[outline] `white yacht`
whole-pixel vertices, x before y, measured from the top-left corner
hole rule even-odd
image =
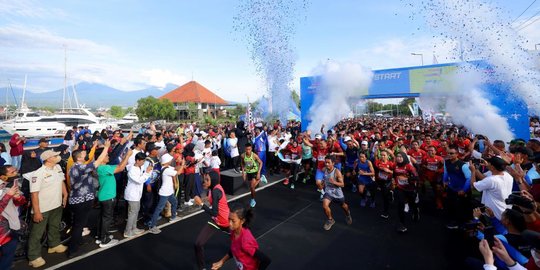
[[[50,116],[43,116],[38,118],[33,121],[18,122],[16,121],[8,121],[1,124],[1,127],[10,134],[18,133],[19,135],[32,138],[33,137],[49,137],[64,136],[65,133],[74,126],[83,126],[87,127],[92,131],[100,131],[106,128],[108,124],[104,123],[86,108],[75,108],[73,109],[64,109],[63,111]]]

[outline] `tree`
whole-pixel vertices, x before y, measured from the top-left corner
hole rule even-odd
[[[292,90],[291,96],[298,108],[300,109],[300,97],[298,93],[294,90]]]
[[[166,99],[157,99],[152,96],[147,96],[149,97],[139,99],[137,102],[137,108],[135,111],[140,120],[150,120],[165,119],[169,120],[175,118],[176,111],[173,104],[170,100]]]
[[[187,112],[189,120],[198,119],[198,108],[197,104],[193,102],[189,102],[188,104],[187,102]]]
[[[122,107],[114,105],[110,107],[110,115],[114,117],[115,118],[122,118],[126,113],[123,109]]]

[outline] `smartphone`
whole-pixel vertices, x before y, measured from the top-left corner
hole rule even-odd
[[[484,238],[488,243],[490,247],[493,247],[494,245],[495,230],[494,227],[490,226],[486,227],[485,227],[483,232],[484,234]]]

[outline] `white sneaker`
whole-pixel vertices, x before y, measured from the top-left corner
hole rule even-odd
[[[184,203],[184,205],[189,206],[193,206],[194,204],[195,203],[191,200],[189,201]]]
[[[409,210],[409,205],[407,202],[404,206],[404,212],[407,213],[408,213],[410,209]]]
[[[262,183],[267,184],[268,183],[267,179],[265,175],[261,175],[261,181]]]
[[[100,243],[99,247],[100,246],[102,248],[103,248],[115,245],[116,244],[120,241],[116,239],[112,239],[107,243]]]

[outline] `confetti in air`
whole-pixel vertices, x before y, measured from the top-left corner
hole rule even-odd
[[[270,108],[270,114],[278,115],[280,119],[285,119],[290,110],[297,110],[291,101],[291,90],[289,85],[292,81],[296,58],[295,50],[292,43],[298,21],[307,6],[307,0],[296,1],[292,0],[239,0],[239,7],[238,14],[234,19],[234,31],[243,34],[242,38],[246,41],[258,74],[267,83]]]
[[[422,1],[418,7],[409,0],[403,1],[415,10],[410,18],[422,17],[436,34],[434,35],[446,40],[452,40],[460,44],[453,49],[455,55],[465,61],[474,60],[486,60],[493,68],[496,77],[498,81],[509,83],[515,98],[520,98],[525,101],[530,112],[537,114],[540,113],[540,73],[535,66],[534,59],[526,50],[527,41],[519,35],[519,25],[513,25],[508,14],[494,4],[479,0],[438,0]]]

